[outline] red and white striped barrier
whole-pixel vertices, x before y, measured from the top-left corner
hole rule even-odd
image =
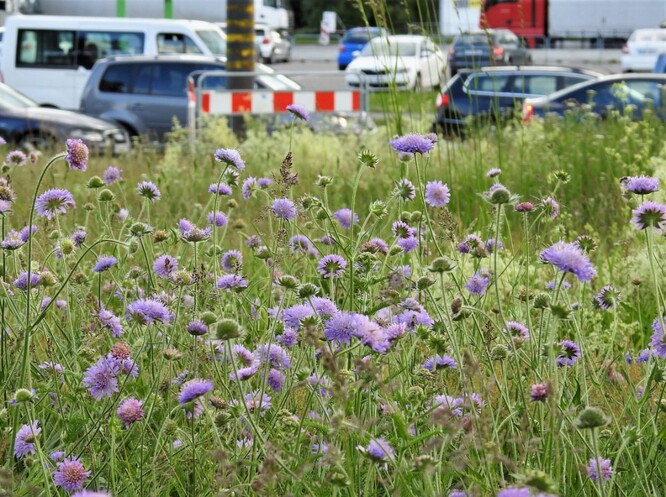
[[[359,91],[313,91],[279,92],[255,90],[251,91],[202,91],[201,96],[201,114],[223,114],[227,115],[248,113],[257,114],[287,112],[286,107],[291,104],[297,104],[303,107],[307,112],[359,112],[361,108],[361,99]]]

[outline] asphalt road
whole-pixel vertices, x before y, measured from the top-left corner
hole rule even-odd
[[[320,46],[316,45],[295,45],[292,51],[292,60],[288,63],[278,63],[271,66],[275,71],[289,75],[307,89],[316,90],[340,90],[346,88],[344,81],[344,72],[337,69],[337,45]],[[602,49],[568,48],[566,49],[544,49],[532,50],[533,64],[576,66],[610,74],[620,72],[620,49]],[[443,51],[447,53],[447,47],[442,47]]]

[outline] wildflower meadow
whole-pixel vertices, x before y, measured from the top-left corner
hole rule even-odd
[[[0,495],[117,496],[307,495],[328,496],[641,496],[666,494],[666,339],[664,287],[666,150],[662,124],[647,120],[637,124],[621,116],[604,123],[581,119],[481,128],[463,141],[429,134],[425,118],[400,122],[407,132],[397,134],[391,120],[367,136],[312,134],[304,110],[293,107],[291,127],[271,134],[250,125],[246,141],[238,141],[222,121],[210,122],[193,148],[177,128],[163,151],[138,142],[127,157],[90,157],[82,141],[71,139],[53,149],[27,155],[4,144],[5,163],[0,184],[2,279],[0,302]]]

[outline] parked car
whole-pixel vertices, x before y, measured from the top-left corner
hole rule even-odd
[[[461,68],[476,68],[493,65],[529,65],[533,62],[531,55],[525,44],[512,32],[506,29],[490,29],[486,30],[462,33],[455,38],[448,51],[448,63],[451,76],[455,75]]]
[[[663,106],[666,102],[666,74],[637,73],[635,74],[618,74],[605,76],[596,80],[584,82],[543,97],[532,99],[526,99],[523,104],[523,119],[526,123],[536,116],[554,115],[563,116],[576,109],[580,110],[582,105],[586,105],[592,115],[604,119],[612,112],[626,113],[630,112],[632,118],[640,119],[648,108],[653,109],[657,116],[663,120],[666,118]]]
[[[347,84],[352,87],[366,86],[368,89],[394,87],[401,89],[418,89],[438,87],[444,79],[446,62],[440,48],[428,37],[420,35],[392,35],[387,37],[377,37],[368,42],[358,56],[347,67],[345,71],[345,79]]]
[[[354,57],[354,52],[360,52],[363,48],[370,40],[379,36],[387,36],[388,32],[385,28],[373,27],[356,27],[346,30],[338,46],[338,66],[339,70],[344,70],[350,64]]]
[[[292,44],[289,38],[283,36],[276,30],[265,24],[255,24],[255,43],[258,58],[266,64],[272,64],[278,61],[288,62],[291,57]]]
[[[446,135],[463,133],[470,120],[474,118],[489,121],[510,117],[525,98],[549,94],[580,82],[600,77],[602,73],[569,67],[543,66],[520,67],[516,66],[505,66],[501,67],[487,67],[476,70],[462,70],[451,79],[436,99],[437,111],[435,121],[432,127],[433,132],[441,132]]]
[[[645,71],[652,71],[655,65],[659,54],[666,51],[666,29],[637,29],[632,33],[627,42],[622,48],[621,65],[622,72]]]
[[[662,53],[660,53],[657,58],[654,66],[652,72],[657,73],[666,73],[666,52]]]
[[[12,143],[27,151],[37,150],[45,148],[48,144],[58,142],[62,144],[68,138],[81,138],[93,152],[103,153],[108,152],[119,154],[129,151],[130,147],[130,141],[126,132],[116,124],[74,112],[57,109],[41,107],[35,102],[6,84],[0,83],[0,136],[5,139],[8,143]]]

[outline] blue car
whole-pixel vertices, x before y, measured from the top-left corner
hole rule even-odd
[[[345,31],[344,35],[339,44],[338,65],[339,70],[344,70],[354,58],[354,52],[362,50],[369,40],[378,36],[388,35],[388,31],[384,28],[372,27],[356,27]]]

